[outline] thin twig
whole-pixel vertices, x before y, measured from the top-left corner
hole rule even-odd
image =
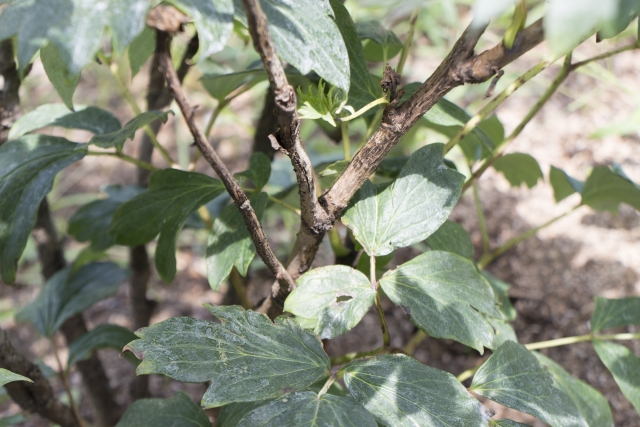
[[[483,255],[488,254],[489,250],[489,238],[486,224],[485,217],[480,199],[478,190],[477,185],[474,185],[473,188],[474,201],[478,218],[482,239],[482,243]]]
[[[62,364],[56,342],[55,341],[55,337],[50,337],[50,344],[59,369],[59,375],[66,393],[69,400],[69,404],[71,408],[76,421],[80,427],[84,427],[84,423],[73,397],[72,392],[67,379],[67,372],[64,368]]]
[[[380,323],[383,339],[383,347],[390,347],[390,337],[388,327],[385,319],[384,312],[382,308],[376,275],[376,260],[375,256],[370,256],[370,280],[372,288],[375,290],[375,304]]]
[[[119,158],[124,161],[128,162],[146,170],[153,172],[159,169],[148,163],[127,155],[121,152],[106,152],[88,151],[86,155],[91,156],[110,156]]]
[[[202,131],[198,126],[195,119],[194,113],[185,96],[172,63],[169,51],[169,43],[170,39],[168,34],[158,31],[157,55],[160,68],[189,128],[194,140],[204,157],[214,170],[224,185],[242,216],[258,254],[277,279],[280,286],[289,290],[295,288],[296,284],[287,271],[278,260],[269,245],[263,229],[245,193],[233,177],[214,149],[208,142]]]

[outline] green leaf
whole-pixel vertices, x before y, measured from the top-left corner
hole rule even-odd
[[[362,318],[367,312],[374,302],[375,292],[368,278],[360,272],[347,266],[337,265],[312,269],[297,280],[299,287],[294,290],[285,301],[284,310],[306,319],[313,320],[314,332],[322,339],[329,339],[344,334],[357,325]]]
[[[364,54],[367,61],[378,62],[385,60],[385,55],[384,51],[386,50],[386,59],[389,60],[397,55],[401,50],[403,45],[394,32],[384,28],[380,22],[371,20],[372,21],[362,21],[355,24],[358,38],[362,40],[366,40],[364,44]]]
[[[515,309],[511,303],[508,292],[512,285],[500,280],[487,271],[481,271],[481,273],[489,283],[495,295],[497,300],[500,305],[500,309],[506,321],[511,322],[515,320],[517,314]]]
[[[576,426],[587,427],[586,423],[573,402],[567,395],[553,386],[552,376],[530,351],[523,346],[512,341],[505,341],[479,369],[473,379],[470,390],[503,405],[529,414],[547,423],[552,427],[569,427]]]
[[[70,111],[64,104],[43,104],[18,119],[11,128],[8,137],[10,139],[17,138],[40,128],[57,126],[70,129],[80,129],[89,131],[95,134],[104,134],[116,131],[121,128],[120,121],[110,113],[97,107],[77,107],[75,112]]]
[[[555,201],[559,202],[575,192],[582,193],[584,185],[584,182],[575,179],[571,177],[564,171],[551,165],[549,176],[550,182],[553,188]]]
[[[170,282],[176,274],[176,262],[175,255],[177,235],[191,213],[196,211],[199,207],[218,196],[225,190],[221,181],[202,174],[171,169],[167,169],[155,172],[151,175],[147,191],[122,204],[113,214],[112,225],[109,232],[115,236],[115,243],[130,246],[135,246],[147,243],[160,234],[155,254],[155,261],[158,272],[165,282]]]
[[[19,413],[17,414],[0,418],[0,427],[9,427],[23,423],[27,421],[27,419],[23,414]]]
[[[496,348],[500,346],[505,342],[509,340],[514,342],[518,342],[517,335],[516,337],[515,331],[511,325],[505,321],[493,318],[488,317],[486,319],[489,323],[495,330],[495,346]]]
[[[259,191],[267,184],[271,173],[271,159],[263,153],[259,152],[255,152],[251,155],[249,168],[245,171],[235,174],[235,176],[246,177],[254,184],[254,188]]]
[[[81,74],[79,70],[76,74],[68,71],[64,62],[58,50],[53,44],[49,43],[48,45],[41,49],[40,56],[46,74],[58,94],[66,106],[73,111],[73,103],[72,99],[76,88],[80,80]]]
[[[8,383],[16,381],[21,381],[34,382],[30,378],[14,373],[6,369],[0,368],[0,386],[3,386]]]
[[[128,50],[128,57],[131,70],[131,78],[133,78],[139,71],[144,64],[153,54],[156,48],[156,34],[154,30],[149,27],[145,26],[143,30],[132,42]]]
[[[338,27],[328,12],[326,4],[315,0],[297,0],[293,2],[285,0],[261,0],[261,5],[267,17],[269,30],[279,56],[297,69],[304,75],[313,70],[323,79],[348,93],[350,77],[348,53]],[[241,18],[246,22],[240,0],[234,0],[237,14],[242,14]]]
[[[631,22],[640,12],[640,2],[637,0],[617,0],[618,8],[614,16],[603,23],[602,28],[597,34],[597,40],[600,41],[606,39],[615,37],[627,28]]]
[[[166,0],[192,18],[198,33],[199,43],[199,50],[194,60],[196,62],[222,50],[225,46],[231,35],[233,24],[234,5],[232,0]]]
[[[618,299],[608,299],[595,297],[596,306],[591,318],[591,325],[592,333],[596,333],[609,328],[632,325],[640,325],[640,297],[633,297]]]
[[[163,426],[180,427],[210,427],[211,423],[206,415],[202,410],[186,393],[180,391],[170,398],[166,399],[153,398],[137,400],[131,404],[116,426],[117,427],[159,427]]]
[[[475,22],[474,24],[479,26],[488,24],[490,20],[498,17],[508,10],[518,0],[475,0],[473,4],[472,10]]]
[[[469,234],[461,225],[452,221],[446,220],[432,235],[428,237],[426,241],[431,249],[436,250],[450,252],[454,253],[466,258],[473,259],[474,247]]]
[[[631,350],[624,346],[611,342],[594,339],[593,342],[594,347],[600,359],[611,373],[623,393],[640,414],[640,358],[634,354]]]
[[[113,245],[115,241],[114,236],[108,233],[114,212],[124,203],[143,192],[143,188],[132,186],[123,187],[115,186],[108,186],[103,191],[109,196],[105,199],[93,201],[79,208],[72,216],[69,221],[68,228],[68,233],[73,236],[80,242],[90,241],[92,250],[101,251],[106,249]]]
[[[115,147],[120,151],[127,139],[133,139],[137,130],[159,119],[165,124],[171,111],[162,112],[160,111],[147,111],[149,112],[144,112],[131,120],[123,127],[116,131],[105,134],[94,136],[88,143],[103,148]]]
[[[215,307],[207,304],[207,308],[222,322],[217,323],[189,318],[173,318],[135,332],[141,339],[132,342],[126,347],[144,361],[137,368],[137,374],[161,374],[183,382],[212,382],[202,398],[202,405],[208,408],[220,406],[234,402],[247,402],[277,398],[289,393],[301,390],[329,375],[330,361],[317,337],[299,327],[295,320],[279,317],[274,324],[264,315],[235,306]]]
[[[377,186],[366,181],[352,200],[341,221],[353,231],[355,237],[369,255],[385,255],[398,248],[405,247],[424,240],[437,230],[446,220],[459,198],[464,176],[448,168],[442,161],[444,145],[439,143],[425,146],[414,152],[395,181],[389,186]]]
[[[200,79],[205,89],[212,97],[221,102],[229,95],[237,89],[245,84],[252,87],[258,83],[267,79],[267,75],[264,69],[253,69],[226,74],[214,75],[205,75]]]
[[[533,353],[542,364],[546,366],[553,376],[554,380],[554,386],[564,392],[571,398],[586,421],[589,427],[613,427],[614,424],[610,407],[606,399],[602,394],[592,387],[581,381],[573,377],[558,364],[538,352]]]
[[[448,252],[430,251],[419,256],[386,273],[379,282],[386,295],[396,304],[402,306],[409,315],[413,323],[429,335],[438,338],[452,339],[476,349],[482,354],[483,347],[494,348],[494,331],[481,313],[499,319],[503,317],[499,309],[490,285],[478,272],[472,261]]]
[[[350,72],[350,83],[348,97],[348,102],[356,111],[383,95],[381,89],[373,83],[366,61],[364,51],[357,32],[356,27],[348,11],[340,1],[336,0],[331,0],[331,6],[335,15],[335,19],[345,44],[349,58]],[[371,114],[376,110],[371,109]]]
[[[220,285],[229,275],[234,265],[242,276],[246,276],[248,268],[255,255],[256,250],[240,211],[232,204],[225,207],[220,215],[214,221],[207,244],[206,254],[207,276],[212,290],[217,291]],[[261,219],[269,197],[265,192],[250,196],[250,202],[256,213],[257,217]]]
[[[86,264],[73,273],[71,265],[59,271],[49,279],[34,301],[25,307],[16,314],[16,321],[30,321],[39,333],[48,337],[52,336],[63,323],[72,316],[85,310],[97,302],[114,294],[129,274],[114,263],[106,262]]]
[[[89,358],[92,353],[95,349],[112,348],[121,351],[131,341],[137,339],[137,336],[129,330],[121,326],[110,324],[103,324],[74,340],[69,346],[67,369],[69,369],[79,361]]]
[[[58,172],[70,164],[84,157],[87,151],[86,144],[76,144],[62,138],[43,135],[29,135],[5,143],[0,146],[0,276],[5,283],[14,283],[16,271],[16,265],[26,245],[29,234],[35,224],[37,211],[41,201],[51,189],[54,178]]]
[[[277,400],[248,404],[234,404],[226,406],[221,410],[219,421],[219,427],[283,427],[376,427],[376,422],[370,413],[360,404],[348,396],[341,397],[330,394],[319,396],[313,391],[305,391],[290,394]]]
[[[468,427],[487,426],[490,416],[489,411],[473,398],[454,376],[446,372],[427,366],[408,356],[398,354],[381,356],[353,361],[343,368],[345,385],[355,399],[364,405],[379,423],[387,426],[400,427],[408,426],[435,427],[462,426]]]
[[[538,163],[533,157],[528,154],[522,153],[510,153],[500,157],[494,162],[493,166],[497,171],[502,172],[512,187],[519,187],[523,182],[530,188],[536,185],[539,179],[543,179],[543,173]]]
[[[501,420],[497,420],[497,422],[496,426],[499,427],[530,427],[529,425],[517,422],[507,419],[499,419]]]
[[[582,194],[583,203],[599,211],[609,211],[616,214],[619,203],[626,203],[640,211],[640,187],[634,183],[618,168],[611,169],[605,166],[600,166],[595,168],[585,182]]]
[[[109,25],[112,31],[114,45],[115,51],[121,51],[135,40],[145,29],[145,19],[149,6],[149,0],[109,0],[109,4],[108,8],[109,14]]]
[[[322,189],[326,189],[330,187],[333,183],[342,173],[346,168],[349,162],[345,160],[341,160],[330,164],[323,169],[318,173],[318,178],[320,185]]]

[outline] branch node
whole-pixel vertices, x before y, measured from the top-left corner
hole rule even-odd
[[[400,83],[400,75],[387,64],[385,68],[384,75],[380,85],[385,93],[390,92],[390,103],[401,97],[396,90]]]

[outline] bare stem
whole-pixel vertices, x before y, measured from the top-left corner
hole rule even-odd
[[[405,346],[403,350],[406,354],[411,355],[414,353],[417,348],[428,336],[426,333],[421,330],[418,330],[408,342]]]
[[[233,267],[230,274],[230,279],[231,283],[235,290],[241,303],[242,307],[248,310],[253,308],[253,306],[249,300],[247,295],[246,288],[243,282],[242,278],[240,274],[235,267]]]
[[[150,164],[146,162],[142,161],[130,156],[126,155],[121,152],[104,152],[88,151],[86,155],[95,156],[111,156],[119,158],[124,161],[131,163],[139,167],[153,172],[159,169]]]
[[[597,340],[611,341],[618,340],[633,340],[640,339],[640,333],[619,333],[621,334],[599,335],[588,334],[579,336],[568,337],[552,340],[528,344],[524,345],[530,350],[536,350],[561,346],[582,342]]]
[[[336,357],[330,359],[331,365],[339,365],[344,364],[356,359],[369,356],[374,356],[383,353],[388,350],[388,349],[383,346],[370,351],[358,352],[354,352],[348,353],[344,355]]]
[[[57,345],[55,341],[55,337],[50,337],[49,341],[55,358],[58,365],[59,373],[63,386],[67,394],[69,401],[69,405],[73,413],[75,419],[77,423],[80,427],[84,427],[84,423],[82,418],[79,413],[77,406],[74,401],[72,393],[67,378],[67,372],[64,368],[60,359],[58,350]]]
[[[419,9],[419,8],[412,13],[410,21],[410,28],[406,36],[405,42],[403,44],[401,55],[399,59],[396,72],[401,76],[408,57],[409,52],[411,48],[413,41],[415,30]]]
[[[341,130],[343,147],[344,160],[349,161],[350,161],[351,157],[350,141],[349,136],[348,130],[348,126],[346,122],[342,122],[340,126],[341,126]]]
[[[473,185],[473,191],[475,206],[477,214],[482,237],[483,256],[489,253],[489,238],[486,223],[485,217],[480,199],[478,190],[477,185]]]
[[[370,280],[372,288],[376,291],[375,302],[376,308],[380,323],[383,339],[383,347],[390,347],[390,337],[384,314],[381,304],[380,296],[376,276],[376,261],[375,256],[371,255],[370,258]]]

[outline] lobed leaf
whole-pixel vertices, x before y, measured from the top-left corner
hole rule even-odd
[[[616,164],[612,169],[605,166],[601,166],[595,167],[585,182],[582,194],[582,199],[583,203],[599,211],[608,211],[616,213],[620,203],[626,203],[640,211],[640,186],[631,181]]]
[[[454,376],[446,372],[427,366],[408,356],[398,354],[381,356],[353,361],[343,368],[345,385],[355,399],[362,404],[374,417],[378,422],[386,426],[401,427],[409,426],[434,427],[458,426],[473,427],[487,426],[488,422],[491,417],[489,411],[473,398]]]
[[[25,247],[29,234],[35,224],[38,207],[46,195],[51,190],[54,178],[58,172],[70,164],[84,157],[87,151],[86,144],[76,144],[62,138],[43,135],[29,135],[5,143],[0,146],[0,277],[6,283],[14,283],[16,272],[16,265]]]
[[[611,342],[594,339],[593,344],[596,352],[603,363],[611,373],[622,392],[640,414],[640,358],[625,346]]]
[[[553,188],[555,201],[559,202],[575,192],[582,193],[584,185],[584,182],[576,180],[570,176],[564,171],[551,165],[549,176],[550,182]]]
[[[434,233],[427,238],[426,242],[430,248],[434,250],[450,252],[461,256],[465,258],[472,259],[474,254],[474,247],[469,234],[461,225],[452,221],[446,220]]]
[[[586,422],[569,396],[553,386],[552,376],[536,358],[533,353],[528,350],[523,346],[512,341],[505,341],[478,370],[473,379],[470,390],[508,407],[530,414],[553,427],[587,426]]]
[[[97,135],[92,138],[88,143],[103,148],[108,148],[115,147],[120,151],[127,139],[133,139],[137,130],[159,119],[165,124],[171,111],[164,112],[158,111],[147,111],[137,116],[128,122],[125,126],[118,130],[109,133]]]
[[[609,328],[632,325],[640,325],[640,297],[633,297],[618,299],[608,299],[597,297],[595,299],[596,306],[591,318],[591,325],[592,333],[596,333]]]
[[[448,168],[443,162],[443,144],[430,144],[414,152],[395,181],[390,185],[377,186],[366,181],[351,201],[342,218],[342,222],[353,231],[355,237],[369,255],[379,256],[387,254],[398,248],[405,247],[424,240],[437,230],[446,220],[459,198],[464,177],[457,172]]]
[[[376,427],[376,422],[370,413],[359,403],[349,396],[337,396],[330,394],[319,396],[313,391],[305,391],[290,394],[277,400],[244,404],[231,404],[222,408],[218,422],[220,427],[279,427],[283,426],[292,427]]]
[[[330,361],[317,337],[299,327],[294,320],[279,317],[274,325],[265,315],[235,306],[215,307],[207,304],[208,308],[222,323],[186,318],[172,318],[135,332],[141,339],[133,341],[126,347],[143,361],[137,368],[138,375],[156,373],[184,382],[212,382],[202,398],[202,405],[208,408],[221,406],[234,402],[249,402],[267,399],[274,399],[305,388],[329,375]]]
[[[335,265],[313,269],[301,276],[297,281],[299,286],[289,295],[285,302],[284,310],[304,319],[321,339],[329,339],[344,334],[357,325],[362,318],[367,312],[374,302],[376,293],[367,277],[359,271],[343,265]]]
[[[14,373],[6,369],[0,368],[0,387],[8,383],[16,381],[21,381],[34,382],[30,378]]]
[[[73,266],[68,266],[54,274],[46,283],[34,301],[19,311],[16,315],[16,321],[30,321],[39,333],[48,337],[52,336],[65,321],[72,316],[85,310],[97,302],[114,294],[126,279],[128,275],[127,271],[110,262],[97,262],[84,265],[74,272]]]
[[[186,393],[179,391],[169,399],[151,398],[138,400],[132,403],[115,427],[158,427],[162,426],[181,427],[210,427],[211,424],[208,417],[202,410]]]
[[[84,334],[69,344],[68,355],[67,370],[80,361],[89,358],[93,351],[97,349],[108,348],[112,348],[120,351],[131,341],[137,339],[137,336],[129,330],[121,326],[110,324],[103,324]]]
[[[522,183],[526,183],[527,187],[531,188],[537,184],[538,180],[544,178],[542,171],[538,163],[531,155],[523,153],[510,153],[500,157],[494,162],[493,167],[498,171],[503,173],[505,177],[513,187],[519,187]]]

